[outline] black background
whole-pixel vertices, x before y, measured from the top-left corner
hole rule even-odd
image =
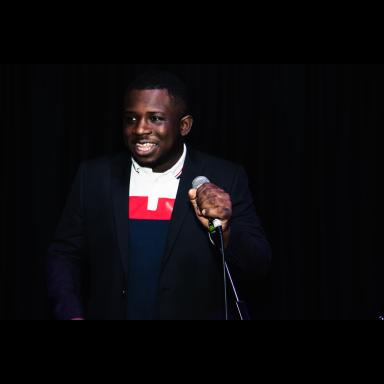
[[[138,72],[153,67],[171,70],[182,76],[189,85],[194,101],[195,127],[189,141],[197,148],[242,164],[248,172],[257,207],[273,249],[273,264],[270,276],[264,285],[254,287],[252,303],[255,319],[376,319],[384,305],[383,275],[384,267],[381,239],[381,194],[379,190],[381,170],[381,149],[380,132],[383,126],[384,68],[381,64],[1,64],[0,83],[1,159],[1,223],[0,316],[5,319],[51,319],[45,290],[44,265],[45,254],[61,213],[72,179],[80,161],[122,149],[122,100],[126,85]]]

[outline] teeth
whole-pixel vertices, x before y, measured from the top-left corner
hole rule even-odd
[[[136,146],[139,151],[149,152],[151,150],[156,147],[156,144],[150,143],[137,143]]]
[[[148,143],[138,143],[137,146],[142,147],[146,147],[146,148],[150,147],[154,147],[155,145],[156,144]]]

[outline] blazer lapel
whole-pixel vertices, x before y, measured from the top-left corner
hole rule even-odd
[[[122,263],[124,267],[124,271],[127,272],[128,268],[129,244],[129,216],[128,218],[129,206],[130,180],[131,167],[132,163],[130,158],[126,152],[116,159],[112,166],[112,193],[113,207],[118,245],[120,250],[120,254],[122,259]]]
[[[168,239],[165,254],[163,261],[163,266],[166,264],[172,252],[173,248],[183,226],[186,217],[192,208],[189,198],[188,193],[192,186],[192,182],[196,177],[201,175],[203,167],[194,161],[193,151],[188,148],[188,152],[180,182],[174,209],[170,226]]]

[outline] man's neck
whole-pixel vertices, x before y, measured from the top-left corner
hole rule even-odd
[[[179,168],[178,164],[180,163],[180,170],[181,170],[185,161],[187,153],[187,148],[185,144],[183,143],[180,150],[179,150],[175,156],[173,156],[173,159],[168,160],[168,162],[162,164],[161,166],[157,166],[153,167],[143,166],[136,162],[134,158],[132,158],[134,168],[138,171],[140,170],[138,169],[143,169],[150,173],[163,174],[167,173],[171,171],[175,168]]]

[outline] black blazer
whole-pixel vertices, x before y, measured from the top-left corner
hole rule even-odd
[[[129,230],[128,207],[131,165],[130,153],[125,152],[114,156],[90,161],[81,165],[75,181],[54,240],[48,251],[48,291],[53,302],[56,318],[63,320],[81,317],[88,319],[126,319],[127,261],[129,257]],[[228,262],[236,279],[256,280],[267,271],[270,261],[270,248],[255,211],[244,170],[240,167],[226,161],[217,159],[189,148],[176,200],[160,277],[157,310],[157,319],[223,319],[223,294],[220,258],[209,240],[207,233],[196,217],[188,197],[188,192],[195,177],[203,175],[231,194],[233,203],[233,217],[231,223],[231,239],[227,252]]]

